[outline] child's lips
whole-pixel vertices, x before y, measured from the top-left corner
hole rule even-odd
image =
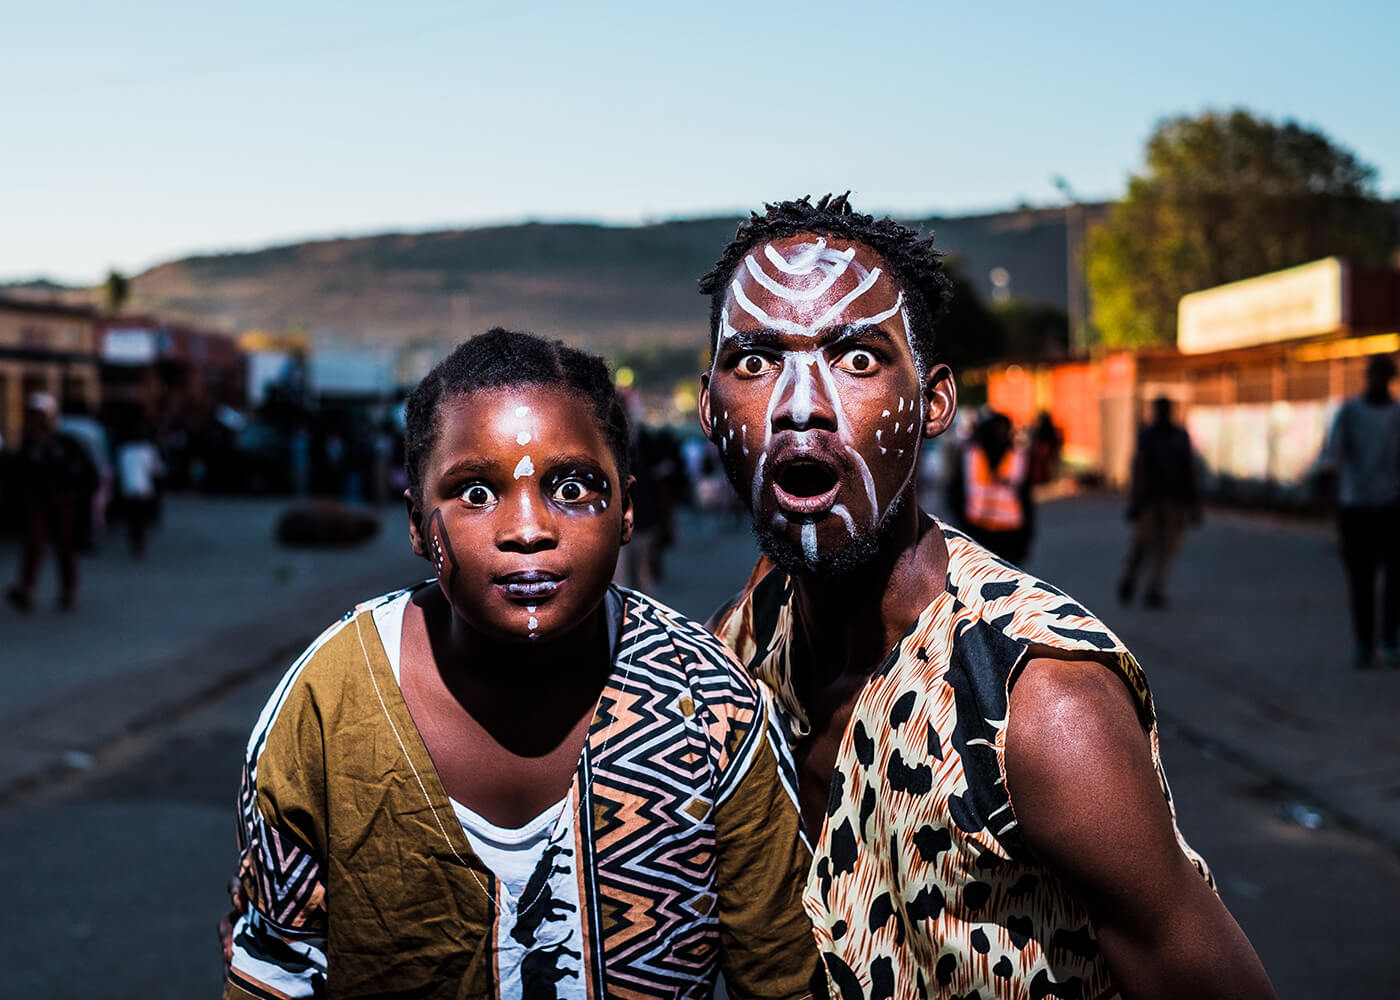
[[[563,576],[548,571],[530,570],[503,575],[496,578],[495,583],[503,589],[509,597],[519,600],[538,600],[552,596],[563,583]]]

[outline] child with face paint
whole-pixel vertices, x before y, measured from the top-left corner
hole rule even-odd
[[[233,932],[227,996],[709,997],[720,968],[733,996],[806,997],[819,962],[800,896],[810,858],[801,836],[790,762],[767,697],[705,629],[641,594],[609,583],[632,524],[626,419],[602,360],[554,342],[497,329],[466,342],[429,374],[408,401],[405,445],[411,544],[433,566],[432,580],[359,606],[315,641],[279,684],[249,740],[241,798],[241,892],[248,904]]]

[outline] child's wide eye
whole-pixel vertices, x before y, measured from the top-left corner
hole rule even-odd
[[[553,489],[552,499],[567,503],[575,503],[586,499],[592,487],[577,478],[568,478],[559,482]]]
[[[493,502],[496,498],[490,488],[480,483],[469,484],[462,492],[461,498],[467,505],[475,507],[484,507]]]

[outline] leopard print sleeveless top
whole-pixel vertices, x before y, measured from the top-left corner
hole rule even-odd
[[[1066,594],[995,557],[963,534],[940,523],[949,551],[947,590],[927,607],[860,693],[841,743],[826,821],[816,847],[804,899],[826,964],[833,997],[1028,1000],[1052,997],[1094,1000],[1118,995],[1086,912],[1067,886],[1032,857],[1022,841],[1005,785],[1004,742],[1008,693],[1024,663],[1034,657],[1099,661],[1122,679],[1135,697],[1164,796],[1175,820],[1170,791],[1161,766],[1153,703],[1141,668],[1113,633]],[[764,559],[737,600],[714,617],[710,625],[752,671],[778,693],[790,739],[801,739],[809,731],[791,681],[787,642],[792,623],[792,584]],[[1181,849],[1209,884],[1215,885],[1204,861],[1177,832]]]

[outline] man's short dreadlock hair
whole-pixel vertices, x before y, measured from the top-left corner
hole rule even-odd
[[[406,401],[404,464],[413,505],[422,510],[424,465],[438,438],[440,407],[445,400],[472,392],[532,385],[557,388],[573,393],[590,406],[616,459],[621,486],[628,477],[629,428],[627,415],[605,361],[598,356],[531,334],[494,328],[462,343],[427,374]]]
[[[943,267],[941,251],[934,249],[932,233],[927,238],[887,217],[878,219],[855,211],[848,202],[849,192],[840,196],[825,195],[813,205],[810,196],[766,205],[762,217],[755,213],[741,225],[713,268],[699,280],[700,293],[711,296],[710,339],[712,353],[716,346],[722,305],[733,276],[745,255],[757,245],[805,232],[845,239],[863,244],[875,252],[889,267],[905,296],[916,363],[922,374],[936,354],[936,325],[946,311],[952,287]]]

